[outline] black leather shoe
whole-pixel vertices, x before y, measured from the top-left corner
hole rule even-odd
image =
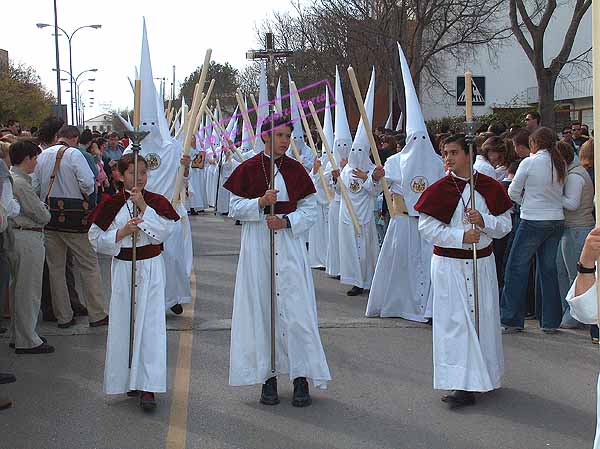
[[[13,374],[5,373],[0,373],[0,384],[7,384],[16,382],[16,378]]]
[[[353,286],[352,289],[347,292],[347,296],[356,296],[361,295],[364,291],[365,290],[356,286]]]
[[[460,390],[456,390],[451,393],[442,397],[442,401],[448,404],[452,407],[461,407],[475,404],[475,394],[472,392]]]
[[[154,393],[150,392],[141,392],[140,400],[140,404],[141,408],[145,411],[151,411],[155,409],[157,404],[155,398]]]
[[[103,318],[103,319],[93,322],[89,322],[89,327],[93,328],[98,327],[104,326],[108,326],[109,322],[109,317],[108,315]]]
[[[312,404],[312,400],[309,393],[309,388],[308,383],[305,377],[299,377],[293,380],[294,390],[292,404],[295,407],[306,407]]]
[[[140,395],[140,394],[139,390],[131,390],[126,393],[128,397],[139,397]]]
[[[47,339],[45,337],[41,336],[38,337],[42,340],[43,343],[47,343]],[[9,343],[9,348],[14,349],[15,349],[15,343]]]
[[[77,324],[75,317],[73,317],[72,320],[66,323],[60,323],[56,326],[58,326],[58,328],[65,329],[71,327],[76,324]]]
[[[42,343],[42,344],[36,347],[32,348],[19,348],[15,349],[15,354],[45,354],[54,353],[55,349],[53,346],[49,345],[46,343]]]
[[[278,397],[277,386],[277,377],[272,377],[266,381],[263,385],[261,394],[260,403],[267,405],[276,405],[280,402]]]
[[[181,315],[183,312],[184,311],[182,306],[181,304],[177,304],[173,306],[170,309],[173,313],[177,315]]]

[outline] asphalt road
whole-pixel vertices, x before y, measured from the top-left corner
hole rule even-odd
[[[313,406],[301,410],[291,407],[291,385],[280,379],[281,404],[272,408],[258,404],[260,387],[229,387],[227,383],[230,322],[240,228],[219,217],[204,215],[192,218],[195,254],[196,302],[192,320],[168,314],[169,393],[159,396],[159,408],[152,414],[143,414],[135,399],[105,396],[102,392],[103,370],[106,338],[105,329],[90,330],[85,319],[73,329],[61,330],[44,323],[40,330],[58,350],[53,355],[17,356],[8,347],[6,339],[0,338],[0,371],[12,371],[18,376],[18,383],[0,386],[0,396],[13,398],[16,407],[0,413],[0,449],[130,448],[135,449],[184,448],[331,449],[335,448],[428,449],[591,449],[595,427],[595,388],[600,356],[584,331],[564,331],[557,335],[546,335],[531,327],[524,334],[504,336],[506,371],[503,389],[481,397],[476,406],[452,412],[440,401],[441,392],[432,390],[431,330],[428,326],[397,319],[364,319],[367,296],[346,297],[347,288],[318,271],[314,272],[322,337],[333,379],[327,392],[313,392]],[[189,371],[182,355],[188,351]],[[176,373],[181,380],[174,389],[173,384]]]

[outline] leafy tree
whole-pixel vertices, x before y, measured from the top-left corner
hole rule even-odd
[[[209,105],[215,105],[217,99],[219,100],[223,113],[233,113],[236,105],[235,93],[239,86],[238,78],[239,74],[238,70],[228,63],[222,64],[211,61],[208,71],[205,88],[205,92],[211,80],[215,80],[214,86],[209,103]],[[202,71],[202,66],[200,66],[185,79],[181,86],[179,101],[175,106],[180,108],[182,95],[184,97],[189,108],[191,105],[195,86],[199,79]]]
[[[51,107],[55,100],[54,96],[42,85],[39,77],[33,68],[23,64],[15,65],[11,63],[6,71],[0,71],[0,123],[3,123],[10,119],[18,120],[22,126],[27,127],[36,126],[46,117],[51,114]]]

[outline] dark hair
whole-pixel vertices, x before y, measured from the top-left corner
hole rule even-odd
[[[387,144],[394,149],[396,148],[397,142],[396,138],[391,135],[385,135],[381,137],[382,144]]]
[[[550,153],[552,166],[557,171],[558,179],[561,184],[565,181],[567,169],[567,163],[561,154],[557,149],[556,143],[557,141],[556,133],[551,129],[547,127],[540,127],[529,137],[530,145],[534,142],[539,149],[546,149]]]
[[[58,132],[58,137],[61,138],[67,138],[69,139],[74,138],[78,138],[80,137],[80,133],[79,129],[75,126],[70,125],[66,125],[61,128]]]
[[[562,133],[563,133],[568,130],[570,132],[572,131],[572,127],[570,126],[565,126],[564,128],[563,126]]]
[[[107,140],[101,137],[99,137],[95,139],[94,138],[92,142],[97,144],[96,145],[100,148],[103,145],[107,144]]]
[[[79,141],[81,145],[87,145],[91,143],[93,139],[92,133],[90,129],[86,129],[81,132],[81,135]]]
[[[490,132],[497,136],[499,136],[505,132],[506,131],[506,127],[503,123],[497,122],[495,122],[489,125],[488,132]]]
[[[520,164],[521,160],[515,160],[508,165],[507,171],[508,173],[513,175],[516,174],[518,168]]]
[[[289,118],[285,116],[281,117],[276,116],[275,114],[273,122],[273,129],[275,130],[281,127],[288,127],[293,133],[294,127]],[[267,116],[261,126],[261,138],[264,143],[264,137],[266,134],[271,132],[271,116]]]
[[[55,139],[57,134],[64,124],[64,120],[55,116],[49,116],[41,122],[38,131],[38,138],[41,143],[47,144],[51,144]]]
[[[531,111],[533,112],[529,112],[525,115],[532,115],[530,116],[536,120],[539,125],[541,121],[541,115],[536,111]]]
[[[117,138],[118,140],[119,136],[118,133],[113,131],[114,132],[110,132],[107,136],[107,138]]]
[[[134,164],[134,153],[129,153],[124,155],[119,159],[117,164],[118,170],[122,176],[126,172],[130,165]],[[147,163],[146,159],[142,156],[138,154],[138,163],[143,163],[147,168]]]
[[[454,134],[447,137],[443,140],[443,146],[447,145],[448,144],[454,143],[460,146],[467,155],[470,151],[466,142],[466,136],[463,134]]]
[[[579,150],[579,154],[578,154],[580,161],[581,165],[587,169],[593,168],[594,164],[594,139],[590,139],[583,143]]]
[[[558,141],[560,142],[556,143],[556,147],[558,151],[565,160],[567,164],[568,165],[572,163],[574,159],[575,155],[575,154],[573,146],[568,143],[564,141]]]
[[[22,139],[10,145],[9,150],[10,159],[12,164],[15,165],[21,164],[28,156],[32,158],[36,156],[41,153],[40,147],[34,143],[31,139]]]
[[[531,135],[531,134],[528,130],[524,129],[520,129],[514,133],[512,137],[512,139],[515,144],[516,145],[520,145],[525,147],[528,148],[530,147],[529,143],[529,139]]]
[[[6,126],[9,127],[10,127],[16,124],[17,122],[17,120],[13,119],[9,119],[8,121],[7,119]]]
[[[501,153],[503,158],[503,164],[507,164],[510,163],[507,147],[505,141],[501,137],[497,136],[492,136],[485,140],[485,141],[482,145],[481,153],[488,161],[489,159],[488,155],[489,151]]]

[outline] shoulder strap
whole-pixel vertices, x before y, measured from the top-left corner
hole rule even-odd
[[[55,180],[59,170],[60,164],[65,152],[69,148],[65,145],[60,148],[56,154],[55,162],[52,173],[50,178],[47,195],[46,194],[45,202],[47,203]]]

